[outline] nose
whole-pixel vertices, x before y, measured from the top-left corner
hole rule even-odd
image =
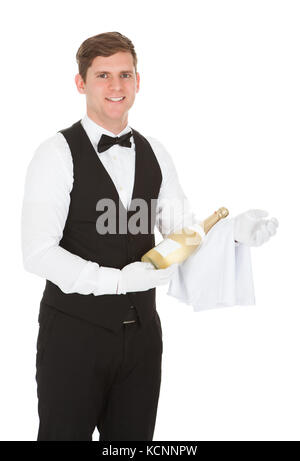
[[[118,77],[112,77],[110,81],[110,83],[109,88],[113,90],[118,91],[122,88],[122,83],[120,78]]]

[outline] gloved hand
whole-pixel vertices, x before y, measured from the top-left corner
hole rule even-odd
[[[124,294],[128,292],[146,291],[159,285],[167,284],[170,280],[178,267],[177,263],[172,265],[165,269],[157,269],[150,263],[137,261],[139,262],[134,262],[127,265],[121,270],[120,276],[118,284],[117,294]]]
[[[276,233],[277,228],[279,224],[277,218],[264,219],[268,214],[268,212],[263,210],[257,209],[251,209],[247,211],[238,215],[234,219],[234,238],[235,240],[248,246],[259,246],[269,240],[270,237]]]

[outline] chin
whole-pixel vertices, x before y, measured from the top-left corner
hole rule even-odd
[[[115,111],[114,111],[107,113],[108,114],[106,115],[110,117],[116,119],[126,116],[127,112],[128,111],[121,112]]]

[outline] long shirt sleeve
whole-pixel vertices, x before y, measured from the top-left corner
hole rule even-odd
[[[112,268],[101,267],[95,262],[85,260],[59,246],[68,213],[70,198],[73,182],[71,158],[68,146],[62,135],[59,133],[45,141],[37,148],[27,170],[24,192],[21,223],[23,262],[25,269],[58,285],[64,293],[92,294],[96,295],[116,293],[120,270]]]

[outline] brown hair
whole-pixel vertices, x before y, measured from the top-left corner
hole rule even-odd
[[[76,60],[78,65],[79,73],[85,83],[86,81],[86,76],[88,68],[92,65],[94,58],[98,56],[103,56],[107,57],[118,52],[128,52],[132,53],[135,72],[137,72],[137,58],[133,43],[125,36],[118,32],[106,32],[88,38],[81,44],[76,54]]]

